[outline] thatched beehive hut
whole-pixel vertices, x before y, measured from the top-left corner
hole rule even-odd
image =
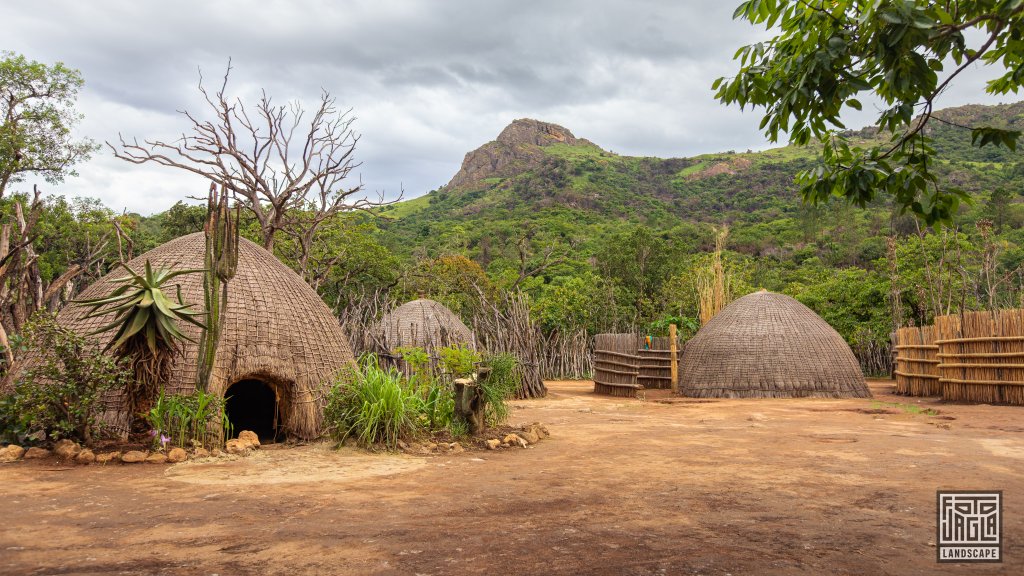
[[[399,347],[420,347],[429,351],[446,346],[463,345],[475,348],[475,338],[473,333],[458,316],[442,304],[433,300],[420,298],[401,305],[382,318],[379,328],[385,346],[392,352]]]
[[[683,396],[748,398],[757,397],[871,397],[856,358],[842,337],[813,311],[789,296],[762,291],[741,297],[730,304],[704,326],[686,345],[682,359],[679,390]]]
[[[315,292],[298,275],[257,244],[241,238],[236,276],[229,283],[228,308],[222,312],[224,327],[208,391],[228,398],[227,410],[236,430],[255,429],[262,438],[281,435],[309,439],[321,435],[324,394],[340,370],[354,362],[352,353],[335,317]],[[141,272],[147,260],[157,268],[202,269],[206,242],[203,233],[194,233],[171,241],[130,261],[127,266]],[[174,360],[170,381],[165,386],[166,393],[188,393],[195,390],[199,345],[184,341],[183,353]],[[84,335],[110,322],[109,317],[85,318],[88,309],[70,304],[57,316],[60,323]],[[183,300],[195,309],[203,309],[202,273],[177,276],[172,282],[180,285]],[[131,421],[123,406],[123,394],[112,394],[106,399],[105,421],[124,433]],[[83,291],[79,300],[101,297],[112,291],[111,279],[125,275],[123,270],[115,270]],[[184,323],[178,328],[198,342],[200,329]],[[110,333],[92,336],[100,346],[109,341]]]

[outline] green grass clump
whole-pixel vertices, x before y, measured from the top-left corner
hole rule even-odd
[[[414,388],[409,386],[403,374],[394,368],[386,370],[380,367],[376,357],[371,356],[365,361],[351,382],[336,384],[329,397],[325,412],[325,419],[331,435],[340,442],[352,436],[363,446],[383,445],[392,450],[397,449],[399,440],[413,436],[419,428],[419,417],[423,411],[423,400]]]
[[[937,416],[939,412],[930,408],[925,408],[912,404],[874,401],[873,406],[875,409],[879,409],[883,407],[891,407],[899,409],[906,413],[916,415]]]
[[[518,360],[512,354],[498,354],[487,359],[485,363],[491,370],[490,374],[482,381],[482,385],[487,404],[486,411],[486,417],[488,425],[495,425],[503,423],[509,417],[509,409],[507,401],[512,398],[520,386],[522,378],[518,369]]]
[[[216,431],[218,423],[223,426],[224,438],[230,437],[232,433],[232,426],[225,413],[225,400],[218,395],[198,390],[190,394],[179,394],[165,395],[162,390],[146,417],[156,444],[164,445],[169,442],[181,447],[187,447],[191,444],[211,448],[221,442]]]

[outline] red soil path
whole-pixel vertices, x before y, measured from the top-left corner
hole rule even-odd
[[[556,382],[545,400],[516,402],[512,422],[544,421],[553,436],[528,449],[420,457],[375,455],[316,446],[266,450],[248,459],[176,465],[63,466],[52,460],[0,465],[0,574],[368,574],[1024,574],[1024,408],[956,405],[890,396],[890,383],[872,382],[875,400],[685,400],[651,392],[645,401],[593,396],[588,382]],[[939,489],[1000,489],[1004,491],[1004,564],[940,565],[935,562],[935,491]],[[938,409],[939,415],[916,414],[912,406]]]

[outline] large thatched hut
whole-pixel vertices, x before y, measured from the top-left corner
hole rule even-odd
[[[430,351],[441,347],[457,345],[475,346],[475,338],[473,333],[458,316],[442,304],[433,300],[420,298],[401,305],[382,318],[378,330],[382,336],[384,346],[391,352],[401,347],[420,347]]]
[[[728,397],[739,398],[762,397],[871,397],[857,361],[844,339],[820,317],[807,307],[789,296],[762,291],[741,297],[727,306],[704,326],[686,345],[682,359],[679,390],[682,395],[696,397]]]
[[[228,284],[228,307],[222,312],[224,327],[208,391],[227,397],[227,413],[236,430],[255,430],[262,438],[288,436],[308,439],[320,436],[325,392],[341,369],[353,363],[353,355],[335,317],[312,288],[295,273],[260,246],[245,239],[240,240],[237,274]],[[127,266],[141,272],[147,260],[155,267],[182,269],[202,269],[206,240],[201,232],[170,241],[130,261]],[[198,344],[184,342],[183,353],[174,360],[171,376],[164,389],[168,393],[188,393],[195,390],[198,355]],[[84,335],[110,322],[109,317],[85,318],[87,308],[70,304],[58,315],[58,322]],[[197,310],[203,309],[202,273],[179,276],[171,282],[180,284],[183,300]],[[105,398],[106,410],[103,420],[122,432],[127,431],[131,416],[124,410],[123,394],[112,394]],[[115,270],[83,291],[79,299],[98,298],[112,291],[111,279],[125,275],[123,270]],[[190,325],[178,326],[186,335],[198,341],[200,329]],[[108,342],[110,334],[93,335],[98,346]]]

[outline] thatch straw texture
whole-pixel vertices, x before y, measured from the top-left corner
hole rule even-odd
[[[281,430],[290,436],[308,439],[318,437],[322,430],[322,409],[326,391],[340,370],[353,363],[352,353],[337,320],[312,288],[294,272],[257,244],[241,239],[237,275],[229,282],[228,308],[223,311],[224,327],[208,391],[222,395],[234,383],[248,379],[261,380],[271,386],[277,395]],[[203,233],[195,233],[171,241],[127,263],[133,270],[141,271],[147,259],[154,267],[184,269],[203,268],[205,241]],[[171,377],[165,388],[167,393],[188,393],[195,390],[198,349],[196,344],[185,342],[182,355],[174,361]],[[58,316],[58,322],[84,335],[110,322],[108,317],[85,319],[86,308],[70,304]],[[180,285],[183,300],[195,309],[203,308],[202,273],[177,277],[173,282]],[[107,410],[104,420],[122,432],[126,432],[131,418],[123,409],[122,395],[115,394],[105,399]],[[112,290],[111,278],[122,277],[125,271],[117,269],[82,292],[79,299],[97,298],[107,294]],[[186,335],[198,341],[200,329],[189,325],[179,327]],[[110,333],[92,336],[99,347],[109,341]],[[167,293],[174,296],[174,288],[168,288]]]
[[[944,400],[953,401],[1024,405],[1024,310],[1010,309],[993,311],[971,312],[962,314],[936,317],[935,324],[937,335],[939,366]]]
[[[435,301],[427,299],[418,299],[399,306],[381,320],[379,329],[382,334],[385,346],[392,352],[400,347],[420,347],[429,351],[446,346],[465,345],[475,349],[475,338],[473,332],[463,323],[461,319],[445,306]]]
[[[912,396],[938,396],[942,394],[938,355],[939,347],[936,343],[935,326],[925,326],[923,327],[909,327],[898,329],[895,333],[896,366],[894,373],[896,382],[895,393]]]
[[[680,378],[680,392],[683,396],[744,398],[759,397],[871,397],[855,356],[843,338],[813,311],[789,296],[762,291],[737,299],[721,311],[688,342],[684,350]]]

